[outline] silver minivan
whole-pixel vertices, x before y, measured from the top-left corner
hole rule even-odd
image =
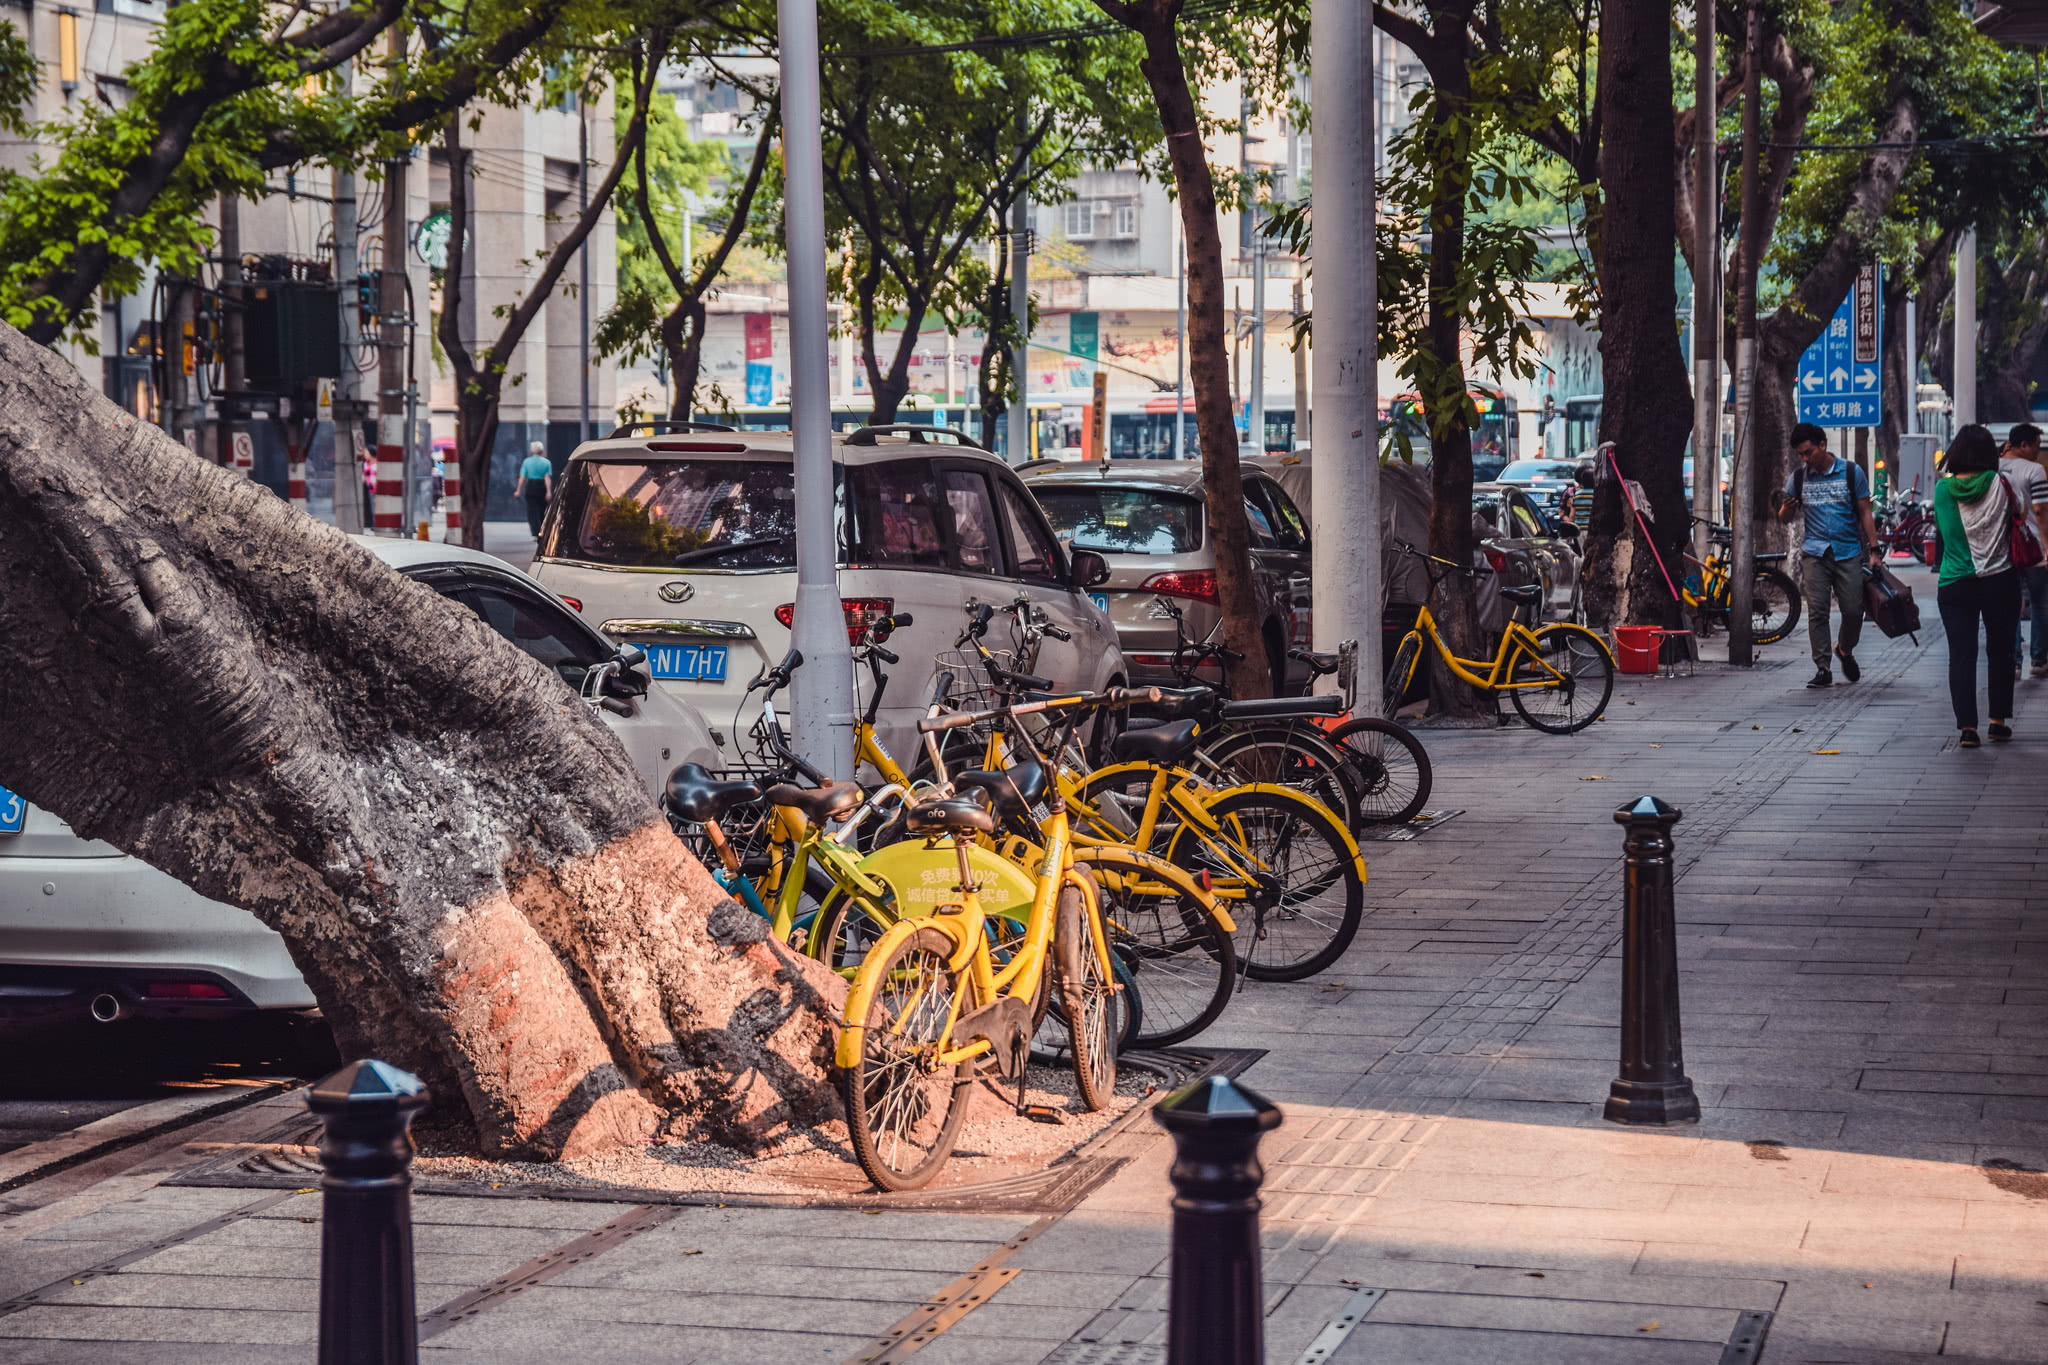
[[[748,736],[757,714],[745,706],[746,684],[789,650],[796,588],[792,438],[789,432],[727,432],[695,426],[677,430],[622,429],[573,453],[542,532],[532,573],[613,639],[643,646],[654,679],[703,710],[731,763],[753,750]],[[1085,579],[1106,572],[1098,555],[1068,555],[1030,492],[1003,461],[946,428],[869,426],[833,438],[840,592],[849,631],[885,614],[912,617],[889,644],[899,656],[876,721],[881,741],[906,766],[915,758],[916,728],[942,657],[953,650],[972,602],[1009,606],[1023,597],[1072,637],[1045,640],[1034,670],[1064,687],[1094,689],[1123,684],[1129,677],[1102,598]]]

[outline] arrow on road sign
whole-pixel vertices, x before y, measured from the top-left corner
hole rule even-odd
[[[1847,372],[1838,365],[1836,368],[1830,371],[1828,377],[1831,385],[1838,388],[1844,385],[1849,377]]]
[[[1818,371],[1801,374],[1801,383],[1809,391],[1814,391],[1820,389],[1825,381]]]
[[[1857,386],[1866,388],[1874,386],[1877,382],[1877,376],[1873,370],[1861,369],[1854,378]]]

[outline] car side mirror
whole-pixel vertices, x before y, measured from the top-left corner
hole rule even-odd
[[[1105,558],[1098,552],[1086,549],[1075,551],[1070,560],[1070,583],[1077,588],[1090,588],[1106,582],[1112,573]]]

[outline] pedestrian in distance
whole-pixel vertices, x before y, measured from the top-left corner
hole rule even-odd
[[[539,538],[545,513],[552,493],[553,467],[546,455],[544,443],[536,440],[529,445],[529,454],[521,464],[514,492],[515,498],[523,495],[529,528],[535,539]]]
[[[2000,475],[1997,444],[1985,428],[1973,423],[1959,430],[1949,446],[1942,476],[1934,488],[1935,519],[1941,547],[1937,599],[1949,650],[1949,685],[1961,748],[1979,747],[1976,675],[1979,617],[1983,621],[1989,665],[1989,736],[1995,741],[2010,740],[2019,611],[2019,574],[2011,559],[2010,540],[2013,522],[2024,514],[2018,496]]]
[[[2012,487],[2027,515],[2021,523],[2037,544],[2048,548],[2048,472],[2041,464],[2041,429],[2033,424],[2023,423],[2013,426],[1999,462],[2000,473]],[[2027,616],[2031,616],[2032,633],[2030,654],[2033,678],[2048,678],[2048,562],[2020,567],[2020,579],[2027,603],[2016,630],[2024,630]],[[2015,642],[2015,674],[2019,669],[2019,645]]]
[[[1800,423],[1792,429],[1791,444],[1799,462],[1778,498],[1777,518],[1787,524],[1803,514],[1802,571],[1810,648],[1816,671],[1808,688],[1833,686],[1833,662],[1839,660],[1845,681],[1854,683],[1861,675],[1854,653],[1862,625],[1864,584],[1869,572],[1867,560],[1880,554],[1867,478],[1859,467],[1836,457],[1827,449],[1825,431],[1810,423]],[[1831,640],[1830,597],[1840,606],[1841,622],[1839,633]]]

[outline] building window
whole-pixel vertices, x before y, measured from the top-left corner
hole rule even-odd
[[[1113,219],[1113,237],[1120,239],[1130,239],[1138,236],[1138,207],[1134,202],[1126,201],[1115,204]]]
[[[1092,239],[1095,235],[1095,221],[1098,205],[1095,201],[1082,200],[1064,204],[1064,235],[1070,239],[1079,240]]]

